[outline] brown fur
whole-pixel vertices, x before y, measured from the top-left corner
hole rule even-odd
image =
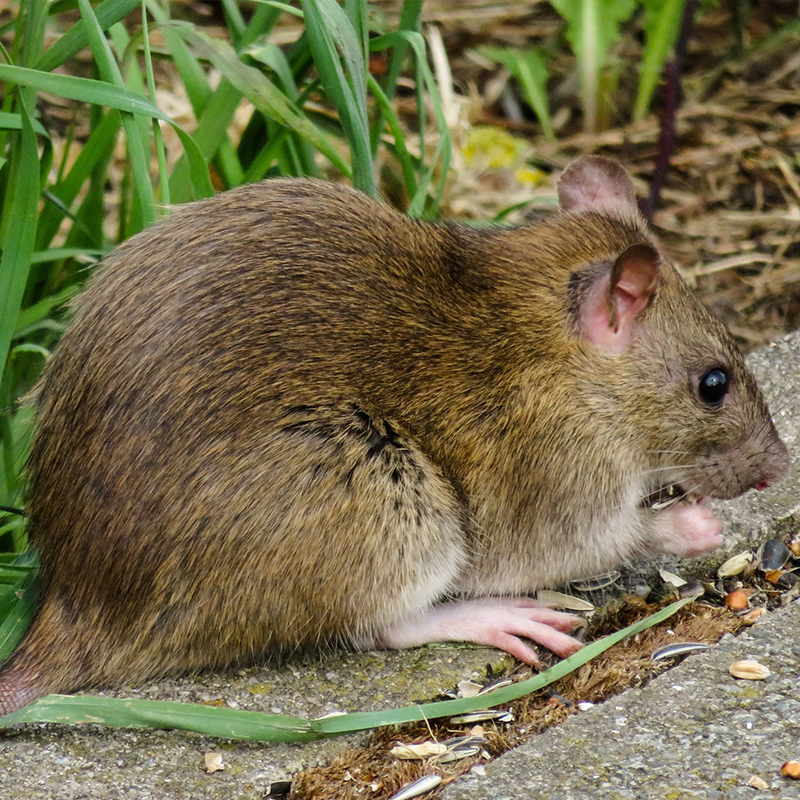
[[[639,216],[568,212],[519,230],[479,229],[414,221],[349,189],[311,181],[277,180],[240,188],[186,208],[116,249],[89,284],[43,380],[30,470],[29,514],[32,541],[41,554],[45,601],[32,629],[0,675],[0,714],[41,694],[257,659],[270,653],[337,643],[373,647],[385,629],[441,599],[440,576],[446,593],[505,593],[529,590],[596,571],[656,545],[657,532],[638,520],[613,531],[608,516],[649,485],[643,474],[662,465],[691,470],[707,494],[724,497],[741,493],[786,460],[764,404],[727,333],[698,305],[673,268],[663,264],[660,284],[629,350],[619,358],[601,352],[580,335],[576,315],[582,275],[601,274],[627,246],[648,239]],[[691,379],[719,362],[730,366],[736,394],[724,413],[710,412],[691,393]],[[748,466],[736,449],[764,452]]]

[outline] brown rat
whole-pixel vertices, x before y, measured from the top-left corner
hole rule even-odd
[[[361,648],[410,646],[445,638],[495,645],[529,662],[536,659],[524,636],[565,655],[580,646],[568,633],[576,620],[523,597],[536,588],[592,574],[647,551],[699,554],[720,544],[720,525],[700,497],[731,498],[780,478],[788,460],[760,393],[727,331],[704,310],[648,238],[628,177],[615,162],[588,156],[568,167],[558,187],[562,213],[520,229],[489,229],[415,221],[352,190],[313,181],[277,180],[239,188],[183,209],[119,247],[89,284],[40,386],[37,430],[29,464],[30,535],[41,556],[44,601],[31,629],[0,673],[0,713],[7,713],[44,694],[250,661],[295,649],[341,644]],[[667,489],[687,499],[666,503]]]

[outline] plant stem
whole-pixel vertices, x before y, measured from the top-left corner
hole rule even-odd
[[[671,156],[675,145],[676,137],[675,127],[677,110],[681,100],[681,70],[689,39],[692,32],[698,0],[687,0],[684,7],[682,20],[672,59],[666,63],[664,70],[666,87],[664,105],[662,112],[658,150],[653,177],[651,182],[649,198],[641,202],[642,212],[649,222],[660,200],[660,195],[668,174]]]

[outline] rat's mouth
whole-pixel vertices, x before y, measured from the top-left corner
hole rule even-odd
[[[703,497],[693,492],[686,491],[680,484],[674,483],[662,485],[644,497],[640,503],[640,507],[656,512],[664,511],[680,502],[686,502],[692,505],[697,505],[703,501]]]

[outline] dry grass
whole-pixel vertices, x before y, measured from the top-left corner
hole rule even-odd
[[[672,665],[651,659],[651,653],[660,646],[681,641],[714,642],[725,633],[737,631],[743,623],[726,610],[695,603],[681,610],[665,624],[650,629],[605,653],[547,689],[509,704],[514,716],[513,724],[484,723],[485,751],[489,757],[494,757],[577,712],[577,702],[599,702],[627,688],[640,686]],[[429,725],[419,724],[379,730],[374,733],[368,746],[345,751],[329,765],[304,771],[295,776],[291,797],[297,800],[327,800],[334,797],[338,800],[386,800],[407,784],[426,774],[440,774],[445,785],[484,761],[487,756],[479,755],[443,765],[430,761],[400,761],[389,752],[396,744],[443,740],[470,732],[466,726],[455,726],[447,721],[435,721]],[[656,610],[640,601],[630,601],[604,613],[592,627],[591,639],[615,631]],[[529,668],[521,668],[513,677],[523,679],[530,676]]]

